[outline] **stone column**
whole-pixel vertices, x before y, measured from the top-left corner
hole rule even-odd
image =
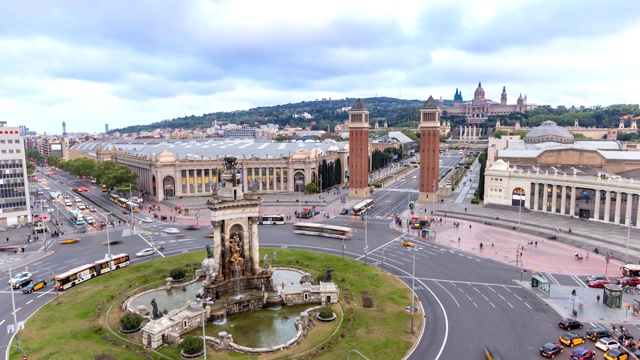
[[[554,215],[556,213],[557,203],[557,185],[553,184],[552,187],[552,198],[551,211]]]
[[[242,250],[244,257],[245,262],[244,263],[244,275],[247,276],[251,274],[252,270],[252,264],[251,251],[250,246],[253,239],[250,233],[251,231],[250,226],[251,218],[249,218],[248,223],[249,227],[245,228],[242,232]]]
[[[201,194],[205,194],[205,173],[204,169],[201,169],[201,188],[200,190]]]
[[[575,215],[576,201],[576,187],[574,186],[572,186],[571,190],[571,194],[570,207],[569,216],[573,216]]]
[[[249,218],[250,223],[251,241],[251,253],[252,267],[252,271],[254,275],[260,273],[259,243],[258,232],[258,216]]]
[[[243,166],[242,171],[243,190],[244,192],[248,191],[248,170],[247,168]]]
[[[565,215],[566,213],[566,193],[567,187],[565,186],[561,186],[561,202],[560,211],[561,215]]]
[[[604,218],[604,222],[610,222],[610,217],[611,197],[611,191],[607,190],[605,194],[605,203]]]
[[[534,189],[534,209],[535,211],[539,211],[539,185],[536,181]]]
[[[625,213],[625,218],[624,223],[626,226],[630,226],[632,211],[633,195],[628,193],[627,194],[627,201]]]
[[[548,206],[547,208],[548,198],[548,187],[549,185],[545,183],[544,185],[543,183],[543,198],[542,211],[544,212],[548,212]]]
[[[191,177],[190,173],[190,169],[187,169],[186,172],[186,193],[189,194],[191,193],[190,184]]]
[[[595,189],[596,195],[595,199],[594,210],[593,219],[597,221],[599,221],[599,212],[600,208],[601,196],[600,189]]]
[[[614,215],[614,219],[613,223],[616,224],[621,224],[620,217],[622,199],[622,195],[620,191],[616,191],[616,201]]]
[[[223,222],[219,221],[212,222],[214,234],[214,244],[213,248],[214,262],[217,267],[217,274],[216,278],[222,278],[223,274],[222,273],[221,258],[222,240],[223,242],[222,235],[222,223]]]
[[[259,189],[262,193],[263,189],[263,184],[262,173],[262,169],[260,166],[258,169],[259,187]]]

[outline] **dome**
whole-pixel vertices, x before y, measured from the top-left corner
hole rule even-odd
[[[310,156],[312,157],[316,157],[316,158],[320,156],[324,155],[324,154],[323,150],[318,147],[315,147],[309,151]]]
[[[343,148],[343,150],[349,150],[349,144],[348,142],[346,143],[345,144]]]
[[[534,128],[527,133],[525,137],[525,142],[528,143],[554,142],[567,143],[573,143],[574,139],[573,135],[567,130],[563,127],[558,126],[555,122],[551,121],[545,121],[539,126]]]
[[[157,162],[171,162],[175,161],[175,155],[169,152],[166,149],[161,152],[156,154],[156,156],[155,158]]]
[[[338,146],[334,145],[333,145],[329,147],[327,151],[330,152],[336,152],[340,150]]]
[[[504,161],[500,159],[499,159],[492,164],[490,168],[492,170],[500,170],[504,171],[508,170],[508,164]]]
[[[483,88],[482,89],[481,84],[479,81],[478,88],[475,90],[474,95],[474,99],[484,99],[485,97],[485,92]]]
[[[304,149],[299,149],[293,154],[292,159],[305,159],[309,157],[309,151],[308,151]]]

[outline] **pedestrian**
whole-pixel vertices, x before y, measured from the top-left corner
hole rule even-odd
[[[469,226],[469,229],[473,228],[472,227],[471,223]]]
[[[9,242],[9,237],[8,238],[7,236],[6,241]]]
[[[535,245],[537,248],[538,243],[539,242],[535,241]]]
[[[480,246],[481,251],[483,248],[483,244],[481,241]]]
[[[465,206],[464,212],[465,210],[465,214],[467,212],[467,208]]]
[[[598,294],[596,297],[597,303],[599,303],[600,299],[600,295]]]
[[[458,244],[460,244],[461,239],[459,236],[458,240]]]

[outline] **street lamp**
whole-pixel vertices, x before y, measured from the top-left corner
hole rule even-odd
[[[53,278],[54,286],[56,290],[56,298],[57,298],[59,294],[58,293],[58,289],[59,291],[58,287],[55,286],[55,273],[51,270],[47,268],[43,268],[43,269],[48,271],[52,273],[53,274]]]
[[[195,216],[196,222],[196,226],[200,225],[198,224],[199,214],[199,209],[197,209],[197,212]]]
[[[10,283],[11,295],[13,312],[14,326],[14,331],[16,331],[16,343],[18,347],[20,346],[19,341],[18,329],[16,312],[15,305],[14,290],[13,292],[14,287],[14,283]],[[9,264],[9,276],[11,280],[13,278],[12,273],[12,267],[11,265],[12,261],[10,261]]]
[[[111,213],[107,213],[107,223],[106,227],[107,243],[108,248],[109,264],[110,274],[112,271],[112,255],[110,249],[109,227],[110,221],[111,223],[110,219]]]
[[[414,331],[414,325],[415,303],[415,254],[416,250],[415,246],[413,247],[412,248],[413,254],[412,275],[412,292],[411,313],[411,332],[413,335]]]
[[[366,211],[365,211],[364,215],[363,213],[365,225],[365,246],[364,250],[365,256],[365,265],[367,264],[367,260],[368,248],[368,231]]]
[[[631,217],[627,218],[628,231],[627,232],[626,250],[625,259],[625,263],[628,263],[629,247],[630,238],[631,222]]]

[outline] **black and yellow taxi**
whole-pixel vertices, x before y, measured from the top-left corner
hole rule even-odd
[[[586,339],[580,335],[576,333],[570,332],[566,332],[568,333],[563,334],[559,339],[562,344],[567,345],[572,347],[579,344],[585,343]]]
[[[629,353],[625,350],[621,348],[614,348],[607,351],[604,355],[604,359],[609,360],[626,360],[630,359],[630,357]]]
[[[23,288],[23,293],[28,294],[41,289],[45,287],[47,284],[45,280],[40,280],[33,282],[29,285]]]
[[[586,338],[587,338],[593,341],[597,341],[601,338],[610,337],[608,338],[613,338],[613,334],[611,331],[598,327],[594,327],[589,329],[586,331]]]
[[[415,244],[412,242],[404,240],[402,240],[401,243],[403,246],[408,247],[415,247]]]

